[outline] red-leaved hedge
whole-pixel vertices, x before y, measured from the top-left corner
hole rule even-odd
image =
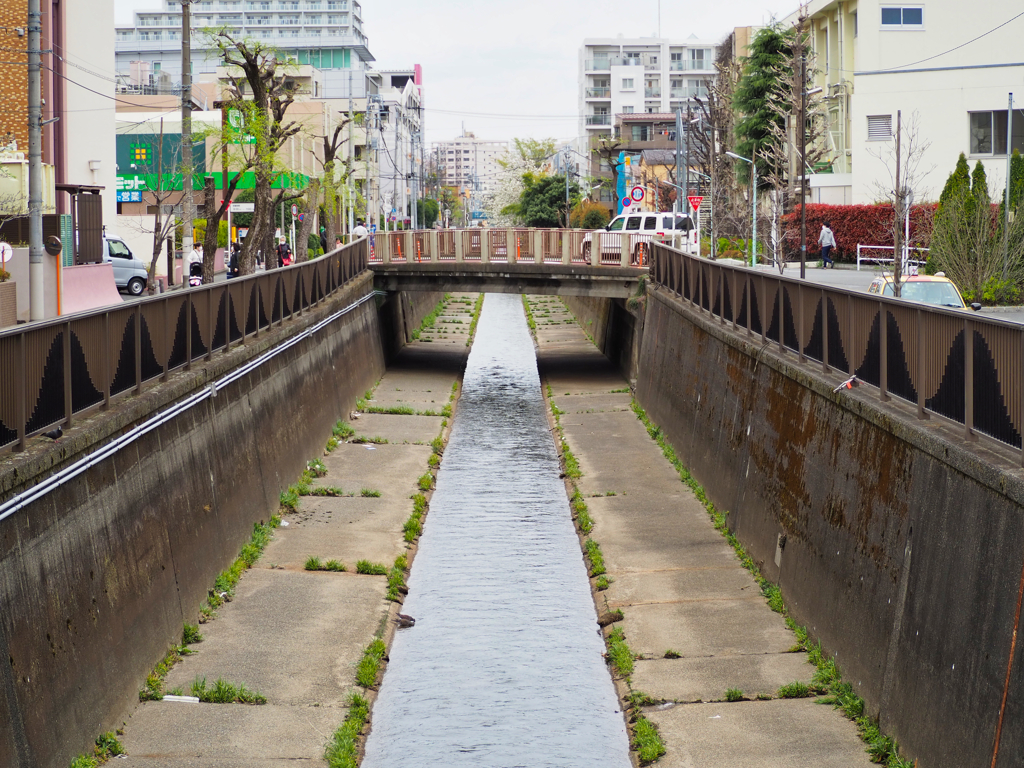
[[[858,244],[892,246],[893,242],[890,230],[893,210],[891,205],[842,205],[808,204],[806,208],[806,223],[808,259],[819,257],[820,249],[817,243],[822,224],[828,221],[836,239],[836,246],[831,255],[838,260],[855,262]],[[930,241],[936,203],[912,206],[910,221],[910,241],[912,245],[927,247]],[[798,259],[800,240],[800,207],[782,217],[784,247],[787,259]]]

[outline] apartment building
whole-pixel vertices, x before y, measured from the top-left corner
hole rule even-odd
[[[440,185],[459,188],[460,192],[469,192],[472,212],[477,218],[481,218],[486,199],[496,190],[500,169],[498,159],[508,150],[508,142],[482,139],[469,132],[450,141],[436,143],[434,149],[434,158]]]
[[[422,177],[423,97],[421,68],[417,65],[411,70],[376,71],[371,73],[375,94],[370,97],[371,114],[377,114],[376,123],[369,121],[371,147],[376,147],[375,154],[378,172],[373,183],[378,184],[380,213],[390,222],[412,223],[415,218],[414,200],[422,196]]]
[[[715,78],[714,62],[716,43],[692,37],[682,42],[661,38],[620,38],[589,38],[584,40],[579,52],[578,98],[579,136],[591,136],[611,133],[615,115],[633,113],[673,113],[678,109],[686,110],[695,98],[706,96],[709,83]]]
[[[362,24],[362,8],[358,0],[193,0],[190,6],[192,34],[192,77],[215,71],[219,63],[219,53],[203,30],[226,28],[238,37],[255,39],[281,51],[298,64],[309,64],[324,72],[324,92],[316,97],[337,98],[364,98],[367,94],[367,79],[361,76],[373,60]],[[163,10],[135,12],[134,25],[116,27],[116,65],[121,91],[125,93],[169,93],[181,85],[181,32],[182,14],[180,0],[164,0]]]
[[[1024,34],[1024,17],[1016,16],[1011,3],[975,3],[967,14],[954,0],[896,3],[873,0],[813,0],[808,7],[811,45],[816,53],[815,86],[822,87],[829,120],[827,155],[831,173],[818,173],[811,177],[812,201],[835,203],[869,203],[881,197],[879,190],[892,188],[891,162],[898,111],[902,113],[904,142],[908,125],[915,127],[923,152],[917,164],[919,180],[915,193],[917,200],[936,199],[962,151],[972,163],[982,160],[990,183],[1000,191],[1006,178],[1008,95],[1016,93],[1009,150],[1024,150],[1024,62],[1015,53]],[[795,13],[783,20],[794,26],[799,19]]]

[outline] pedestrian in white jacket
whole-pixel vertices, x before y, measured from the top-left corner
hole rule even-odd
[[[830,228],[829,223],[825,222],[819,235],[818,242],[821,249],[821,256],[823,264],[823,268],[834,268],[834,261],[830,257],[831,250],[835,247],[836,243],[833,232]]]

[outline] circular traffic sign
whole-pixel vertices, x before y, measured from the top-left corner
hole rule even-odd
[[[291,209],[292,216],[297,216],[299,211],[297,204],[292,204]]]
[[[632,203],[632,198],[628,196],[621,199],[621,208],[628,208]]]
[[[633,202],[640,203],[644,198],[644,191],[643,187],[639,186],[635,186],[631,189],[630,196]]]

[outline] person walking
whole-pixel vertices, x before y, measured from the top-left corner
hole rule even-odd
[[[367,237],[368,231],[364,224],[362,220],[359,220],[356,226],[352,231],[352,235],[357,238]]]
[[[286,238],[282,236],[276,249],[280,267],[292,265],[292,252]]]
[[[828,222],[824,222],[818,239],[818,243],[821,249],[821,256],[823,264],[823,268],[834,268],[834,260],[830,258],[830,253],[836,244],[835,238]]]

